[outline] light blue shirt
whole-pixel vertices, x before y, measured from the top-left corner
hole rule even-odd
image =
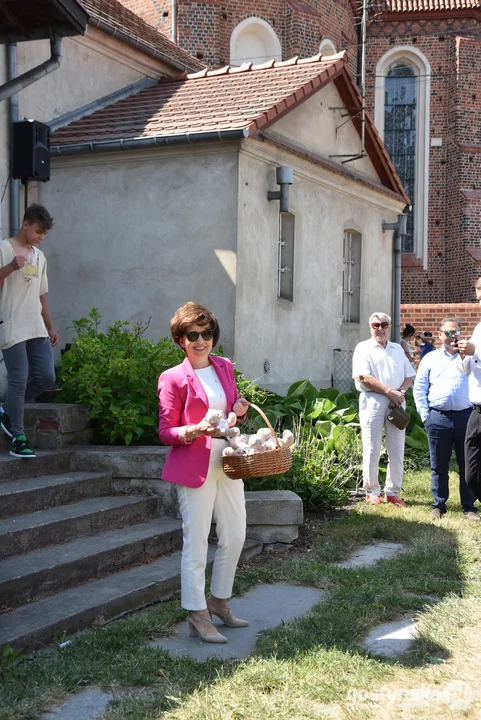
[[[450,355],[443,347],[427,354],[420,362],[413,389],[415,404],[423,422],[428,418],[430,408],[447,411],[460,411],[471,407],[468,392],[468,377],[459,371],[459,354]]]

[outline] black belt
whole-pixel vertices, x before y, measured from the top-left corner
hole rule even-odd
[[[429,409],[437,412],[445,414],[457,412],[465,412],[465,411],[470,409],[469,407],[457,411],[451,410],[445,410],[432,407]],[[481,415],[481,406],[473,406],[473,409],[477,408],[477,413],[478,411]]]

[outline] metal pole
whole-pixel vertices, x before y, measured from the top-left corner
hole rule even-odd
[[[394,236],[394,258],[395,262],[394,277],[394,319],[393,326],[394,336],[393,341],[399,344],[401,337],[401,322],[400,315],[401,293],[401,244],[402,236],[397,229]]]
[[[366,113],[366,44],[367,24],[368,4],[368,0],[363,0],[363,10],[361,26],[361,94],[362,98],[361,121],[361,153],[364,154],[365,148],[365,135]]]
[[[19,180],[10,178],[9,205],[10,238],[15,236],[19,229],[19,216],[20,200],[19,189],[20,185]],[[13,149],[12,135],[13,131],[12,124],[18,121],[19,112],[18,109],[18,94],[12,94],[8,100],[9,122],[9,162],[10,168],[12,161],[12,147]],[[7,76],[9,81],[14,79],[17,74],[16,49],[16,43],[7,45]]]
[[[29,182],[28,178],[24,178],[23,180],[22,178],[22,183],[24,186],[24,209],[26,213],[26,211],[28,207],[29,201],[28,193],[29,189]]]
[[[172,31],[172,41],[177,44],[177,0],[172,0],[172,21],[171,25]]]

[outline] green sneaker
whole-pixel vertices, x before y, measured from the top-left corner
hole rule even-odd
[[[10,455],[17,458],[34,458],[37,456],[35,454],[29,446],[25,435],[18,435],[12,442],[10,451]]]
[[[13,438],[12,428],[10,419],[3,407],[0,410],[0,427],[7,436]]]

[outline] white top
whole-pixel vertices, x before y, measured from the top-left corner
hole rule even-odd
[[[5,278],[0,288],[0,350],[7,349],[16,344],[30,339],[49,336],[41,314],[42,308],[40,301],[40,296],[48,292],[47,269],[47,261],[42,251],[32,247],[32,256],[29,260],[29,267],[18,269]],[[0,241],[0,267],[4,267],[14,259],[15,253],[9,240]]]
[[[476,405],[481,405],[481,322],[475,328],[472,336],[470,340],[476,347],[475,353],[471,356],[466,356],[463,361],[459,361],[459,368],[464,374],[469,376],[468,394],[470,402]]]
[[[415,370],[407,358],[402,348],[399,344],[388,341],[385,348],[374,339],[370,338],[357,344],[353,356],[352,375],[354,379],[360,376],[370,375],[392,389],[398,390],[406,378],[415,376]],[[366,390],[364,385],[356,380],[355,382],[357,389],[364,393],[366,397],[378,396],[380,394]]]
[[[210,410],[211,409],[221,410],[224,414],[225,419],[227,416],[227,403],[225,393],[221,383],[212,365],[207,367],[196,370],[194,370],[206,394]]]

